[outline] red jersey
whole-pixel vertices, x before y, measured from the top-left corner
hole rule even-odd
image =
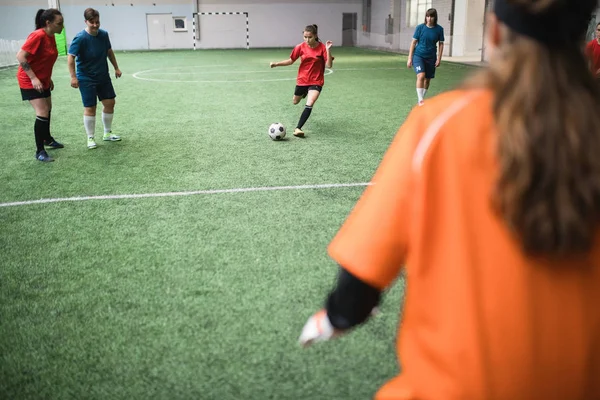
[[[597,39],[594,39],[587,43],[586,48],[586,54],[589,59],[591,63],[591,69],[594,75],[598,75],[598,71],[600,68],[600,45]]]
[[[26,59],[32,70],[43,85],[44,90],[49,89],[53,67],[58,56],[58,52],[54,35],[48,36],[43,29],[38,29],[30,34],[21,49],[29,53],[31,55]],[[20,88],[25,89],[34,89],[31,80],[20,65],[17,73],[17,77]]]
[[[289,57],[294,61],[301,57],[301,63],[299,67],[297,81],[297,86],[306,86],[315,85],[324,86],[324,72],[327,59],[327,52],[326,47],[321,41],[314,49],[304,42],[295,47]]]

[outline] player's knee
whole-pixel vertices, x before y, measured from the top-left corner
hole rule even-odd
[[[295,105],[299,103],[301,98],[299,97],[293,97],[292,101],[294,105]]]
[[[115,104],[115,100],[113,99],[109,99],[111,100],[107,100],[103,101],[103,108],[105,112],[107,112],[112,113],[114,109]]]

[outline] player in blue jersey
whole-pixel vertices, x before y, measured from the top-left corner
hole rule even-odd
[[[421,24],[416,27],[410,47],[407,65],[408,69],[412,67],[417,75],[416,88],[418,99],[418,104],[423,105],[425,96],[430,84],[430,80],[435,77],[435,70],[440,64],[442,57],[444,45],[444,32],[442,27],[437,24],[438,19],[437,10],[432,8],[426,11],[425,23]]]
[[[122,74],[118,66],[116,58],[111,46],[108,33],[100,28],[99,11],[89,8],[84,11],[86,28],[74,37],[68,52],[68,65],[71,77],[71,86],[80,90],[84,108],[84,125],[88,139],[87,146],[89,150],[97,147],[94,136],[95,132],[97,98],[101,101],[103,106],[102,119],[104,130],[103,141],[118,141],[122,139],[118,136],[113,134],[111,130],[116,96],[110,77],[107,59],[109,59],[114,68],[116,78],[120,78]],[[75,72],[75,60],[78,68]]]

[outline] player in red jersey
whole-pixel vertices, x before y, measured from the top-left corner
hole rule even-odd
[[[17,77],[23,101],[28,100],[36,111],[36,119],[34,127],[34,131],[37,150],[35,156],[37,160],[44,162],[53,161],[53,158],[49,156],[45,150],[44,145],[53,148],[63,148],[63,145],[54,140],[50,133],[50,117],[52,105],[51,98],[51,91],[54,87],[51,77],[54,64],[58,56],[54,33],[60,33],[63,29],[63,17],[60,11],[56,9],[40,9],[37,13],[35,18],[36,30],[30,34],[18,53],[16,57],[19,64]]]
[[[324,74],[325,68],[332,68],[333,58],[330,51],[333,41],[328,41],[324,44],[318,39],[318,26],[313,24],[305,27],[304,32],[304,42],[294,47],[289,59],[283,61],[270,63],[271,68],[291,65],[299,58],[301,59],[293,99],[293,104],[298,104],[303,97],[307,98],[304,110],[295,129],[293,134],[298,137],[304,137],[304,133],[301,129],[308,119],[324,85]]]
[[[600,78],[600,23],[597,24],[595,33],[596,37],[592,40],[587,43],[586,48],[586,55],[588,56],[590,64],[590,68],[592,72],[596,77],[596,78]]]

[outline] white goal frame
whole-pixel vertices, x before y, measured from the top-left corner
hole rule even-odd
[[[200,12],[198,13],[193,13],[193,50],[196,50],[197,38],[197,33],[196,24],[197,16],[202,15],[245,15],[246,33],[246,49],[250,49],[249,30],[249,12]]]

